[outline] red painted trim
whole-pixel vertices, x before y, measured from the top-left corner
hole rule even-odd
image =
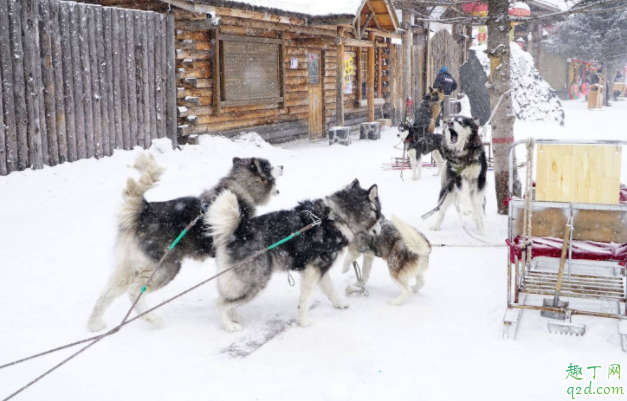
[[[492,138],[492,143],[495,144],[505,144],[514,143],[514,137],[506,137],[504,138]]]

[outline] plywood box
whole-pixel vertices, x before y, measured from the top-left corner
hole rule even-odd
[[[595,110],[602,109],[603,103],[603,99],[605,90],[604,86],[596,84],[590,86],[588,97],[588,110]]]
[[[613,145],[539,145],[537,151],[536,200],[541,201],[574,202],[604,204],[619,204],[619,196],[622,147]]]

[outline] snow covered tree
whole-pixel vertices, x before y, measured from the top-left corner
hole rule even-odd
[[[615,6],[617,2],[600,5],[602,12],[575,14],[559,25],[556,31],[545,43],[546,47],[553,52],[568,57],[592,60],[603,63],[605,76],[610,83],[614,81],[616,68],[627,58],[627,7],[620,8]],[[610,93],[606,93],[606,103],[609,98]]]

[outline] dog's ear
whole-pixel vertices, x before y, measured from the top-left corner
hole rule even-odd
[[[441,93],[443,93],[443,88],[441,84],[438,88],[438,92]]]
[[[432,93],[433,89],[430,85],[428,88],[430,93],[431,91]]]
[[[349,184],[348,189],[351,189],[360,188],[360,184],[358,179],[356,178]]]
[[[378,187],[375,183],[373,186],[372,185],[368,191],[368,197],[370,201],[374,201],[378,196]]]

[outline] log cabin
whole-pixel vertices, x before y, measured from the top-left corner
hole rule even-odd
[[[102,5],[173,13],[175,21],[176,93],[178,140],[182,143],[192,143],[202,134],[232,136],[242,132],[257,132],[267,141],[275,143],[304,138],[323,139],[331,126],[347,126],[357,130],[360,123],[386,117],[390,118],[402,114],[401,83],[403,53],[400,46],[399,20],[390,0],[321,0],[317,1],[287,0],[279,2],[268,0],[255,0],[253,5],[244,0],[90,0]]]

